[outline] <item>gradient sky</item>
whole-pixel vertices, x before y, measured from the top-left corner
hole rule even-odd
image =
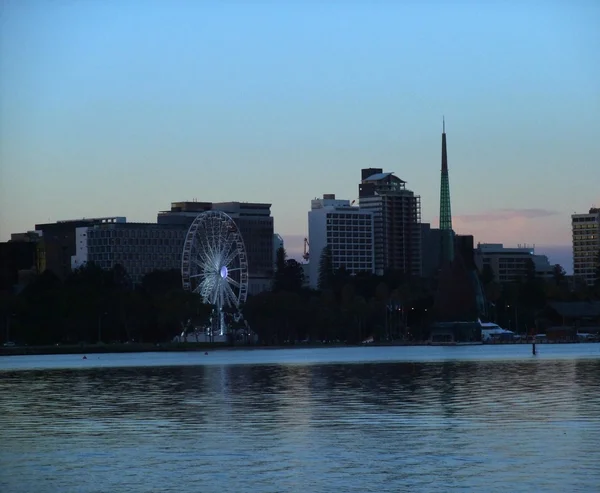
[[[456,232],[475,234],[475,241],[536,244],[542,253],[570,244],[570,214],[600,203],[600,1],[369,1],[239,2],[123,0],[5,0],[0,6],[0,241],[43,222],[82,217],[125,215],[129,221],[155,221],[157,211],[168,209],[172,200],[271,201],[277,231],[285,236],[291,253],[301,249],[311,199],[326,192],[354,200],[362,167],[381,167],[402,177],[422,198],[422,220],[438,224],[441,116],[446,115],[452,205]]]

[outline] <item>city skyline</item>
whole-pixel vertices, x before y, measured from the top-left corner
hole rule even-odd
[[[311,199],[328,192],[354,201],[361,168],[378,167],[395,172],[422,200],[422,220],[438,227],[441,114],[445,114],[454,230],[459,234],[473,234],[476,242],[536,245],[538,251],[571,270],[571,214],[599,206],[600,154],[597,83],[600,67],[594,48],[600,40],[594,19],[600,15],[600,6],[583,2],[538,8],[532,3],[491,6],[392,6],[357,4],[342,7],[290,3],[286,6],[176,3],[170,8],[128,0],[122,3],[48,4],[36,2],[2,5],[0,108],[0,241],[40,223],[73,218],[123,215],[130,221],[150,222],[173,201],[195,199],[215,202],[233,200],[272,203],[276,232],[281,233],[292,256],[301,253]]]

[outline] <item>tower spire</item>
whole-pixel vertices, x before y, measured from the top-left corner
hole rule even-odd
[[[440,250],[440,265],[448,262],[452,262],[454,258],[454,233],[452,229],[451,204],[449,184],[449,180],[445,126],[445,117],[443,117],[442,149],[441,164],[440,210],[439,223],[441,241]]]

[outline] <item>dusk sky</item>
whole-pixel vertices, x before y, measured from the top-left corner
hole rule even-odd
[[[453,219],[456,232],[475,234],[475,242],[529,243],[570,270],[570,215],[600,204],[600,2],[594,0],[474,2],[432,1],[237,2],[122,0],[3,1],[0,10],[0,241],[6,241],[12,232],[31,230],[34,224],[72,218],[120,215],[131,221],[154,222],[157,211],[168,209],[174,200],[271,202],[276,231],[284,236],[289,253],[301,251],[311,199],[328,192],[350,200],[357,198],[361,167],[380,167],[398,174],[422,199],[422,221],[438,224],[442,114],[446,119]]]

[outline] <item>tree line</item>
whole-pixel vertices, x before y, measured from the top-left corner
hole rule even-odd
[[[116,265],[110,270],[104,270],[89,262],[62,281],[50,271],[42,272],[18,294],[0,293],[0,315],[3,319],[5,330],[3,339],[33,345],[127,342],[163,343],[195,327],[207,327],[213,308],[203,303],[199,296],[182,290],[180,271],[154,271],[145,276],[140,284],[134,286],[122,265]],[[302,265],[286,256],[285,250],[279,249],[277,257],[272,289],[248,298],[242,309],[244,317],[262,345],[277,345],[306,342],[359,343],[366,341],[421,340],[427,336],[427,328],[435,318],[436,281],[407,276],[400,272],[386,272],[382,277],[367,273],[349,274],[344,268],[333,270],[329,251],[325,249],[320,260],[320,274],[317,290],[306,288]],[[525,276],[516,282],[503,284],[496,281],[488,266],[478,275],[487,300],[487,308],[482,318],[522,332],[536,324],[536,318],[548,301],[600,300],[600,280],[594,287],[570,285],[563,269],[556,265],[551,279],[538,278],[532,262]]]

